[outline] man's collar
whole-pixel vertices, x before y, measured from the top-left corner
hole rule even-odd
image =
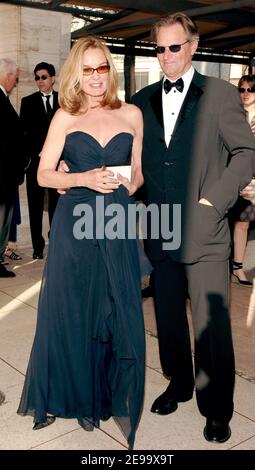
[[[0,89],[2,90],[6,97],[8,97],[8,95],[5,89],[2,85],[0,85]]]
[[[195,71],[193,65],[191,65],[187,72],[181,76],[184,82],[184,86],[187,82],[189,85],[193,77]],[[177,80],[170,80],[170,78],[165,75],[163,81],[164,81],[168,78],[171,82],[175,82]]]
[[[48,94],[46,94],[40,91],[38,92],[40,93],[42,97],[52,96],[53,94],[53,90]]]

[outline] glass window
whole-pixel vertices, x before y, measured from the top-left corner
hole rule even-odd
[[[122,72],[118,72],[118,87],[120,91],[124,91],[124,73]]]
[[[149,84],[149,72],[145,71],[138,71],[135,73],[136,85],[136,91],[138,91],[143,88]]]

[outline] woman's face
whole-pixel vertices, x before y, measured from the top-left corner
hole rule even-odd
[[[253,93],[247,90],[248,89],[250,89],[254,87],[254,83],[246,81],[243,81],[241,86],[240,84],[239,92],[241,89],[240,95],[244,106],[246,109],[247,105],[249,107],[251,107],[253,104],[255,108],[255,95],[254,91]]]
[[[95,98],[100,97],[104,95],[107,89],[107,85],[109,76],[109,72],[107,68],[108,65],[107,60],[102,50],[98,48],[89,47],[84,53],[83,60],[83,89],[88,97]],[[93,69],[99,69],[97,70],[91,70]]]

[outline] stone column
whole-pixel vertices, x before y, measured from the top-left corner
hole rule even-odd
[[[135,57],[133,52],[133,55],[131,50],[129,54],[125,54],[124,59],[124,71],[125,85],[124,83],[125,89],[125,100],[128,104],[129,103],[131,98],[134,94],[136,90],[135,79]]]
[[[55,66],[57,76],[64,61],[70,49],[71,39],[71,27],[72,15],[68,13],[62,13],[24,7],[1,3],[0,6],[0,57],[7,57],[15,60],[20,67],[20,79],[19,84],[13,91],[11,95],[11,100],[17,111],[19,111],[21,98],[36,91],[37,87],[34,81],[33,70],[36,64],[43,61],[51,63]]]

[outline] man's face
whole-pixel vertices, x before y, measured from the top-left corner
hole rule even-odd
[[[171,81],[175,81],[186,72],[187,72],[190,67],[192,62],[192,58],[197,48],[198,42],[197,40],[192,40],[181,46],[180,52],[171,52],[167,46],[164,53],[156,54],[162,69],[165,74]],[[157,46],[166,46],[182,44],[189,40],[189,38],[187,34],[179,23],[175,24],[161,27],[157,35]]]
[[[42,69],[37,71],[36,70],[35,77],[36,83],[40,91],[46,94],[48,94],[52,91],[55,79],[55,77],[50,76],[48,71],[46,69]]]
[[[19,77],[19,71],[18,69],[15,73],[10,72],[7,76],[5,86],[6,91],[9,95],[12,92],[13,88],[17,85]]]
[[[254,87],[254,82],[250,82],[244,81],[241,86],[242,93],[240,93],[241,99],[243,103],[245,109],[249,110],[250,108],[254,108],[255,106],[255,93],[253,92],[247,91]]]

